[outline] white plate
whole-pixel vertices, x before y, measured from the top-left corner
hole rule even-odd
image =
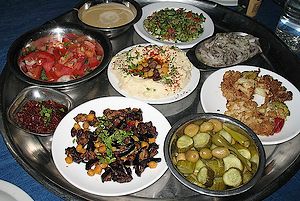
[[[280,132],[275,134],[271,136],[258,136],[261,141],[263,145],[270,145],[282,143],[287,141],[291,139],[297,135],[300,131],[300,126],[299,122],[300,116],[300,109],[299,105],[300,101],[300,93],[296,87],[283,77],[271,71],[259,67],[240,65],[236,66],[222,69],[216,71],[209,76],[205,81],[202,86],[200,95],[202,107],[205,112],[213,112],[225,114],[224,113],[226,110],[226,98],[222,95],[221,88],[221,84],[223,77],[224,73],[229,70],[241,71],[251,71],[260,69],[260,75],[269,75],[278,80],[282,82],[282,85],[286,87],[289,92],[290,90],[293,94],[293,100],[285,102],[290,110],[290,116],[288,116],[283,128]]]
[[[33,200],[28,194],[18,187],[6,181],[2,180],[0,180],[0,200],[3,201],[33,201]]]
[[[168,44],[175,45],[180,48],[183,49],[191,48],[192,47],[199,42],[210,36],[214,33],[214,24],[210,16],[200,9],[194,6],[188,4],[172,2],[164,2],[160,3],[153,3],[143,7],[142,10],[143,14],[139,21],[135,24],[134,25],[135,31],[143,38],[147,41],[151,43],[153,43],[157,45],[161,45]],[[195,13],[201,14],[202,13],[206,19],[203,25],[204,25],[203,33],[196,39],[190,42],[172,43],[174,42],[165,42],[157,39],[146,31],[143,25],[144,20],[150,15],[152,15],[153,12],[158,11],[163,9],[165,8],[176,9],[181,8],[185,8],[187,12],[188,11],[191,11]]]
[[[238,0],[210,0],[216,3],[218,3],[224,6],[238,6]]]
[[[186,97],[194,91],[198,84],[200,79],[200,72],[196,67],[192,66],[191,76],[190,80],[186,86],[183,89],[177,93],[173,95],[162,98],[156,99],[144,99],[140,97],[137,96],[133,96],[126,91],[126,90],[120,88],[118,82],[119,84],[119,81],[117,77],[111,71],[112,67],[111,62],[108,67],[108,71],[107,72],[109,81],[114,88],[116,90],[121,94],[126,97],[134,98],[148,103],[151,104],[163,104],[170,103],[181,100],[182,99]],[[134,47],[137,46],[141,46],[152,45],[149,43],[145,43],[147,44],[140,44],[129,47],[122,50],[118,53],[117,54],[128,51]]]
[[[52,154],[55,165],[64,178],[72,184],[82,190],[94,194],[104,196],[117,196],[129,194],[142,190],[152,184],[160,178],[167,169],[167,166],[164,157],[163,151],[164,139],[171,127],[167,119],[157,110],[153,107],[141,101],[136,100],[123,97],[105,97],[96,99],[86,102],[70,111],[59,124],[54,134],[52,142]],[[102,183],[100,175],[91,177],[87,175],[84,164],[79,164],[73,163],[69,165],[65,163],[65,148],[74,146],[70,132],[74,124],[73,118],[80,113],[89,113],[90,110],[94,110],[97,116],[103,115],[103,110],[108,108],[113,109],[121,109],[131,107],[141,108],[143,115],[143,122],[152,121],[153,125],[157,128],[158,134],[156,142],[159,146],[159,152],[156,156],[156,158],[161,158],[161,161],[155,169],[146,168],[140,177],[136,176],[134,169],[132,173],[133,179],[131,182],[127,183],[108,182]]]

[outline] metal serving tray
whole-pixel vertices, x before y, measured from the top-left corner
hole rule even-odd
[[[15,77],[8,69],[7,64],[1,75],[1,81],[0,85],[1,93],[1,118],[0,124],[2,134],[7,145],[12,154],[28,173],[50,190],[67,200],[148,200],[152,199],[165,200],[211,200],[212,197],[201,195],[188,189],[177,181],[168,171],[154,184],[147,188],[141,191],[131,195],[119,197],[103,197],[94,195],[81,190],[73,186],[69,183],[60,175],[53,162],[50,149],[51,145],[51,137],[40,137],[28,135],[21,132],[8,122],[6,115],[7,109],[19,92],[28,85]],[[214,20],[216,32],[225,31],[243,31],[264,39],[268,41],[270,47],[268,51],[264,52],[264,56],[253,64],[272,70],[285,77],[300,90],[300,80],[298,76],[300,73],[300,63],[296,56],[290,52],[286,46],[270,31],[255,21],[232,10],[216,4],[205,1],[186,0],[183,2],[195,5],[205,11]],[[213,200],[260,200],[266,197],[273,192],[289,179],[298,169],[300,162],[299,156],[300,150],[300,134],[297,137],[287,142],[277,145],[269,146],[265,146],[267,159],[267,163],[264,174],[261,180],[249,191],[234,197],[224,198],[213,198]],[[115,95],[119,95],[110,84],[107,77],[107,72],[105,71],[88,82],[76,86],[61,89],[61,91],[73,98],[76,106],[86,101],[94,98]],[[184,99],[170,104],[160,105],[153,105],[167,117],[172,125],[179,119],[190,113],[203,112],[200,102],[200,98],[199,93],[203,82],[210,73],[202,71],[200,83],[194,92]],[[126,47],[139,43],[146,42],[136,34],[133,27],[122,35],[111,40],[113,47],[114,54]],[[76,11],[72,9],[70,11],[46,23],[58,23],[67,21],[76,22]],[[159,2],[152,0],[140,0],[139,2],[142,6],[154,2]]]

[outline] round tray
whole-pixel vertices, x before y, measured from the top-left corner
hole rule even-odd
[[[27,135],[23,133],[9,123],[6,117],[7,108],[12,102],[14,97],[24,88],[29,85],[18,79],[8,70],[8,66],[5,66],[0,78],[1,106],[1,131],[5,141],[10,151],[23,168],[37,180],[49,189],[65,199],[76,200],[114,200],[118,199],[123,200],[148,200],[153,198],[163,200],[177,199],[190,200],[211,200],[212,198],[208,196],[202,195],[188,189],[180,183],[167,171],[156,183],[145,189],[132,195],[111,198],[92,195],[73,186],[69,183],[60,175],[53,162],[50,149],[51,145],[51,137],[39,137]],[[255,21],[232,10],[214,3],[205,1],[187,0],[184,3],[189,3],[194,5],[205,11],[213,20],[215,24],[215,32],[228,31],[243,31],[264,39],[268,41],[270,48],[264,55],[254,62],[249,64],[260,66],[264,68],[269,69],[285,77],[300,90],[300,81],[297,76],[300,74],[299,61],[277,37],[270,31]],[[236,200],[261,200],[277,189],[281,185],[287,181],[295,172],[300,163],[299,157],[300,149],[298,143],[300,140],[300,134],[293,139],[285,143],[271,146],[264,146],[267,158],[267,163],[264,174],[261,180],[249,191],[234,197]],[[80,85],[61,89],[61,91],[65,93],[74,99],[76,106],[93,98],[116,95],[120,95],[110,84],[107,77],[107,72],[105,71],[89,81]],[[200,103],[200,90],[203,82],[211,72],[203,72],[197,88],[192,94],[182,100],[170,104],[162,105],[153,105],[165,115],[172,125],[179,119],[187,114],[198,112],[204,112]],[[146,42],[131,28],[121,36],[111,39],[114,54],[126,47],[139,43]],[[49,22],[61,23],[67,21],[76,22],[76,10],[71,10],[65,13]],[[158,1],[140,0],[138,2],[142,5]],[[229,200],[234,198],[214,198],[218,200]]]

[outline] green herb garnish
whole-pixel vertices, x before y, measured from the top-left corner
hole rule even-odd
[[[43,104],[40,112],[40,114],[43,119],[45,124],[48,124],[51,120],[51,118],[53,110],[45,107]]]
[[[101,140],[106,146],[106,152],[107,158],[106,158],[102,160],[109,161],[114,161],[115,159],[114,155],[113,157],[112,144],[115,142],[121,145],[125,144],[123,143],[124,139],[128,137],[133,135],[133,133],[115,128],[113,128],[111,122],[107,120],[105,116],[103,116],[98,118],[99,122],[99,124],[95,131],[98,136]]]

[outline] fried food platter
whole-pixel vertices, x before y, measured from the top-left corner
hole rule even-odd
[[[226,110],[226,100],[223,96],[219,86],[222,80],[224,72],[229,70],[244,71],[252,71],[260,69],[262,74],[272,75],[274,78],[278,79],[290,90],[292,90],[294,96],[293,100],[287,103],[288,107],[290,108],[291,116],[287,119],[286,124],[280,132],[270,136],[266,136],[258,135],[263,145],[268,145],[279,144],[287,141],[291,139],[296,136],[299,132],[300,127],[297,122],[297,119],[300,118],[299,115],[297,107],[297,102],[299,102],[300,94],[298,90],[290,83],[285,78],[281,77],[273,72],[264,69],[256,68],[258,67],[248,66],[240,65],[226,69],[223,69],[215,72],[208,78],[207,78],[202,86],[202,89],[200,93],[202,106],[205,112],[215,112],[224,113]],[[211,97],[214,96],[214,99],[210,99],[207,97]],[[257,96],[257,100],[261,97]]]
[[[8,147],[15,158],[23,167],[28,172],[38,181],[52,191],[64,198],[70,200],[113,200],[117,199],[124,200],[146,200],[151,198],[160,199],[179,199],[184,197],[190,200],[211,199],[211,197],[198,194],[181,185],[168,171],[155,183],[146,189],[124,197],[124,196],[108,198],[88,193],[75,187],[66,181],[60,174],[56,168],[51,157],[51,137],[42,137],[30,136],[11,125],[7,120],[6,115],[6,111],[15,96],[24,88],[29,85],[17,79],[8,69],[6,65],[1,75],[1,111],[2,115],[1,124],[1,131]],[[204,1],[196,1],[190,0],[185,2],[200,8],[208,14],[214,22],[215,26],[215,32],[228,31],[241,31],[250,33],[258,37],[266,39],[269,42],[270,48],[268,52],[264,52],[264,56],[250,64],[274,71],[287,79],[299,89],[300,83],[296,75],[300,73],[299,65],[299,61],[274,34],[258,23],[250,19],[222,6]],[[292,174],[296,171],[299,164],[299,154],[300,150],[298,144],[300,137],[299,135],[294,138],[284,143],[276,145],[269,145],[265,146],[267,160],[267,164],[263,178],[250,191],[236,196],[237,199],[252,200],[261,200],[277,189],[280,183],[285,183]],[[60,90],[69,95],[78,105],[89,100],[100,97],[120,95],[109,83],[106,71],[87,82],[77,86],[64,88]],[[203,83],[211,72],[206,72],[202,74],[200,81],[196,89],[188,96],[179,101],[163,105],[156,105],[154,106],[166,116],[171,125],[187,114],[194,112],[204,112],[200,100],[200,90]],[[115,38],[111,39],[114,54],[127,47],[140,43],[146,42],[131,28],[120,36]],[[74,17],[76,11],[70,8],[70,11],[50,21],[60,23],[66,21],[77,21]],[[142,6],[153,2],[151,1],[139,1]],[[219,200],[226,200],[224,197]],[[242,28],[239,24],[243,24]],[[171,114],[168,112],[172,110]]]

